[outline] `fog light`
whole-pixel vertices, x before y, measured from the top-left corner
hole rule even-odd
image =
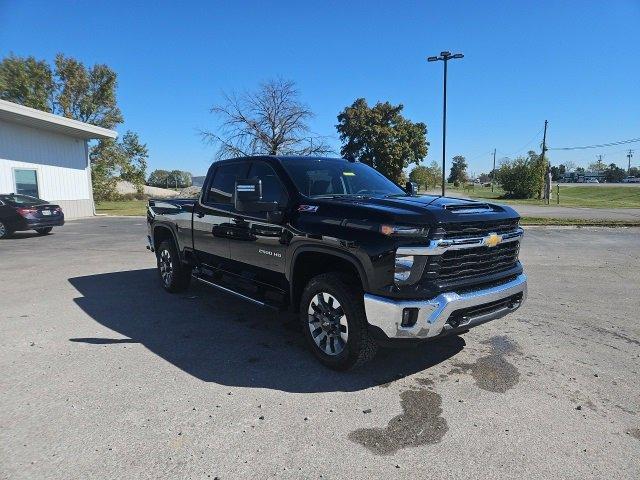
[[[397,255],[395,259],[395,264],[394,281],[399,284],[401,284],[408,281],[410,276],[414,261],[414,256],[401,256]]]
[[[417,308],[404,308],[402,312],[402,318],[401,327],[411,327],[415,325],[417,321],[419,309]]]

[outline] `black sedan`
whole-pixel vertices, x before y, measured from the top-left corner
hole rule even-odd
[[[52,204],[44,200],[31,196],[16,194],[0,194],[0,238],[4,238],[16,231],[35,230],[38,234],[45,235],[51,232],[53,226],[62,226],[64,223],[64,215],[60,206]]]

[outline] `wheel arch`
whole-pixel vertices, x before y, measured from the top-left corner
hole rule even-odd
[[[309,280],[319,274],[336,271],[352,274],[358,278],[364,291],[368,289],[367,278],[365,268],[353,254],[329,247],[317,245],[304,245],[297,248],[292,255],[288,273],[290,288],[290,302],[292,310],[296,311],[305,287]]]
[[[177,236],[173,229],[169,225],[165,224],[158,224],[153,227],[153,245],[156,252],[161,242],[165,240],[171,240],[176,248],[176,249],[180,255],[180,248],[177,240]]]

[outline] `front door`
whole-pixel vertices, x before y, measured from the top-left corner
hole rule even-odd
[[[232,220],[232,228],[233,234],[229,236],[230,259],[234,262],[234,269],[245,279],[262,285],[266,287],[286,292],[285,263],[285,252],[290,239],[289,230],[283,225],[270,220],[266,213],[241,213],[236,212]],[[267,202],[277,202],[283,211],[287,204],[288,197],[285,187],[271,166],[263,161],[253,161],[247,178],[256,178],[262,180],[262,201]]]
[[[229,238],[235,232],[231,231],[233,215],[233,195],[236,179],[244,179],[250,164],[246,160],[232,163],[225,163],[215,168],[212,178],[204,186],[205,191],[194,207],[193,224],[193,232],[194,250],[201,265],[215,270],[224,268],[230,256],[229,245]]]

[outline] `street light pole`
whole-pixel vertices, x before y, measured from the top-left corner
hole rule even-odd
[[[442,51],[439,56],[434,56],[426,58],[428,62],[440,61],[444,61],[443,98],[443,135],[442,158],[442,196],[445,196],[445,178],[446,156],[446,122],[447,100],[447,64],[450,59],[460,59],[464,57],[464,55],[460,53],[456,54],[452,54],[447,51]]]

